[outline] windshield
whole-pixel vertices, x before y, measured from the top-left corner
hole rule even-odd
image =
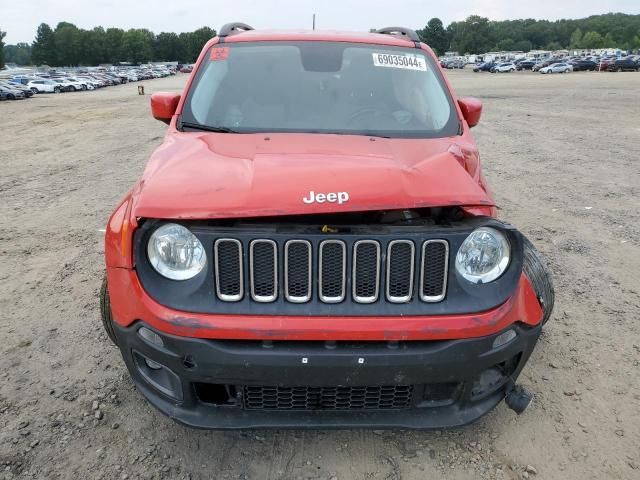
[[[438,68],[430,58],[417,49],[335,42],[259,42],[253,43],[220,44],[212,47],[197,72],[185,103],[181,121],[184,128],[202,126],[220,130],[244,133],[261,132],[295,132],[370,135],[404,138],[425,138],[457,135],[459,128],[459,120]]]

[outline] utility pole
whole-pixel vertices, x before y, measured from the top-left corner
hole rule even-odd
[[[312,22],[312,29],[315,30],[316,19],[316,15],[314,12]]]

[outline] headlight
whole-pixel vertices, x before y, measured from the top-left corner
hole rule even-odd
[[[206,253],[200,241],[186,228],[177,224],[165,224],[154,231],[149,240],[147,248],[148,257],[151,264],[156,271],[165,277],[174,280],[184,280],[192,278],[198,274],[206,266]]]
[[[455,265],[457,272],[470,282],[478,284],[490,282],[500,277],[506,269],[510,260],[510,245],[504,234],[494,228],[486,227],[480,227],[471,233],[465,240],[459,249],[456,258]]]

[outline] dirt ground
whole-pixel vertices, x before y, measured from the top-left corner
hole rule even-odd
[[[219,478],[264,479],[605,479],[639,479],[640,471],[640,231],[640,73],[579,73],[545,76],[526,72],[492,75],[463,71],[449,73],[458,94],[478,96],[485,104],[483,120],[475,130],[487,175],[501,207],[501,214],[527,234],[547,257],[556,279],[557,308],[520,380],[536,394],[536,402],[519,418],[503,404],[475,425],[451,431],[272,431],[212,432],[191,430],[173,423],[145,403],[132,385],[118,351],[107,340],[99,322],[98,293],[103,272],[102,230],[114,205],[138,177],[152,149],[160,143],[165,127],[150,116],[148,96],[138,96],[136,84],[74,94],[40,95],[25,101],[0,103],[0,384],[0,479],[26,478],[49,479]],[[147,92],[182,89],[186,75],[146,82]]]

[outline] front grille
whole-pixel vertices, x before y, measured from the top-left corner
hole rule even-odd
[[[396,409],[407,408],[412,404],[413,386],[409,385],[393,385],[391,386],[370,386],[354,387],[342,386],[322,387],[300,386],[287,387],[271,386],[245,386],[243,390],[244,408],[254,410],[363,410]]]
[[[215,289],[218,299],[225,302],[237,302],[246,298],[256,302],[267,303],[282,301],[293,303],[306,303],[315,298],[324,304],[341,303],[349,300],[358,304],[370,304],[384,302],[391,304],[407,304],[415,301],[436,302],[443,301],[446,295],[449,257],[449,243],[442,239],[397,239],[386,241],[382,239],[324,239],[313,241],[302,239],[291,239],[274,236],[274,238],[250,238],[243,241],[230,238],[217,238],[214,243],[214,273]]]

